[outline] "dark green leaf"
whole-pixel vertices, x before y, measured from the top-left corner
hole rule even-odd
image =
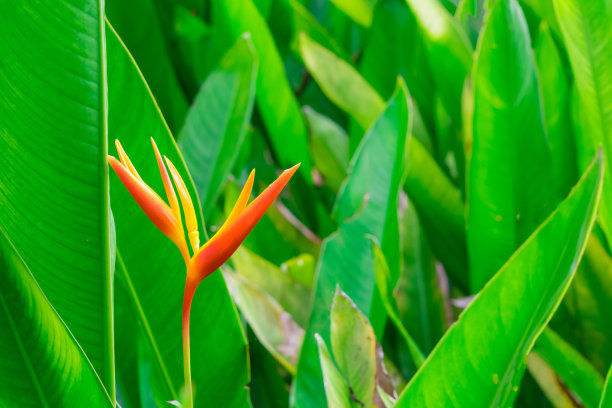
[[[96,0],[56,0],[53,4],[12,1],[3,3],[0,15],[0,94],[0,159],[4,165],[0,177],[0,220],[7,235],[31,271],[43,291],[84,350],[113,400],[115,393],[112,316],[112,285],[110,267],[108,174],[106,159],[107,141],[107,102],[104,39],[103,2]]]
[[[43,293],[23,260],[7,237],[4,231],[0,228],[0,328],[0,348],[2,355],[0,362],[0,405],[4,407],[110,407],[114,405],[106,392],[87,357],[64,323]]]

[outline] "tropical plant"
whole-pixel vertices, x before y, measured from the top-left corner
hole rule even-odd
[[[612,7],[607,0],[132,0],[6,0],[0,12],[0,407],[167,407],[340,408],[363,407],[612,407],[612,329],[608,314],[612,309],[612,135]]]

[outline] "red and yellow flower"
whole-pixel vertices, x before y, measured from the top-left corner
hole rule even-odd
[[[200,247],[198,224],[192,200],[185,184],[177,169],[167,157],[162,157],[153,139],[151,139],[168,201],[168,204],[142,180],[134,166],[118,141],[116,143],[119,159],[109,156],[108,161],[126,188],[154,225],[178,247],[185,261],[187,272],[183,304],[183,342],[186,388],[190,394],[191,382],[189,351],[189,316],[192,299],[199,283],[216,270],[231,257],[277,197],[298,168],[299,164],[285,171],[253,201],[248,204],[254,180],[254,169],[250,174],[230,214],[224,224],[210,240]],[[191,256],[185,236],[187,236],[192,250]],[[181,206],[185,219],[184,224],[181,215]],[[178,193],[178,199],[173,184],[172,179]]]

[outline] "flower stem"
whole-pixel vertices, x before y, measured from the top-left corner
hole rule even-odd
[[[183,351],[184,374],[185,388],[185,401],[183,401],[183,408],[193,408],[193,390],[191,376],[189,325],[191,303],[197,286],[187,278],[184,294],[182,317]]]

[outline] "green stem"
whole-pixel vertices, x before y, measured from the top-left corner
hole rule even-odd
[[[190,309],[193,298],[197,285],[193,284],[189,278],[187,278],[184,294],[182,318],[183,344],[183,357],[184,369],[185,391],[185,401],[183,401],[183,408],[193,408],[193,390],[191,376],[190,349],[189,329]]]

